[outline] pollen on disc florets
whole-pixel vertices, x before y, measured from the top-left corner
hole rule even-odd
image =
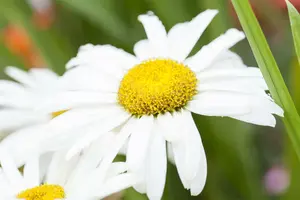
[[[196,93],[197,79],[195,73],[183,64],[170,59],[152,59],[141,63],[131,68],[123,78],[118,91],[118,102],[130,113],[137,116],[148,115],[155,115],[167,112],[173,112],[185,106],[192,98]]]
[[[65,198],[65,193],[64,188],[58,185],[45,184],[43,185],[28,189],[19,193],[17,196],[18,199],[33,200],[52,200],[61,199]]]

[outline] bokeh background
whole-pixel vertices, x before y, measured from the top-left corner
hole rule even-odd
[[[194,52],[229,28],[234,27],[241,29],[233,8],[229,0],[0,0],[0,78],[7,78],[3,72],[5,66],[17,66],[24,69],[35,67],[49,67],[61,75],[64,71],[64,65],[71,57],[76,55],[79,46],[87,43],[100,44],[111,44],[131,52],[135,42],[146,37],[141,25],[137,20],[137,16],[150,10],[160,17],[168,30],[176,23],[190,20],[200,12],[209,8],[219,9],[220,13],[206,31],[196,46]],[[167,185],[163,199],[178,200],[192,199],[211,200],[295,200],[300,199],[300,165],[280,120],[276,128],[260,127],[225,118],[194,116],[206,150],[208,162],[208,178],[206,186],[202,194],[197,197],[190,197],[189,192],[184,189],[180,182],[175,168],[170,164],[168,171]],[[295,77],[298,66],[294,51],[285,0],[251,0],[253,7],[267,37],[279,66],[296,104],[300,110],[300,77]],[[247,64],[251,66],[257,66],[247,41],[245,40],[237,45],[233,50],[239,53]],[[137,193],[132,189],[128,189],[113,199],[140,200],[147,199],[142,195]],[[296,7],[300,10],[300,0],[290,0]]]

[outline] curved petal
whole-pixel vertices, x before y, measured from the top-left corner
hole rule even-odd
[[[26,88],[22,85],[16,82],[12,81],[4,80],[0,80],[0,94],[15,94],[26,95]]]
[[[37,186],[40,184],[40,180],[39,163],[39,156],[37,155],[33,155],[26,163],[24,167],[24,169],[23,174],[26,185],[29,188],[33,188],[31,187]]]
[[[151,143],[149,147],[149,152],[147,157],[146,174],[146,189],[148,198],[152,200],[160,200],[163,194],[164,188],[165,186],[167,167],[166,142],[162,136],[160,130],[158,129],[154,129],[156,130],[153,130],[151,139],[152,139]]]
[[[192,112],[202,115],[213,116],[222,116],[237,115],[241,115],[246,114],[251,112],[251,109],[249,101],[250,101],[247,95],[233,92],[229,92],[211,91],[209,92],[204,92],[199,94],[195,96],[195,100],[190,101],[187,106],[188,107],[186,108]]]
[[[74,108],[85,107],[95,106],[103,104],[113,104],[117,103],[117,94],[115,93],[108,93],[89,91],[65,91],[67,92],[62,92],[55,95],[50,99],[46,101],[41,105],[37,106],[36,110],[46,111],[46,110],[50,112],[56,112],[64,110],[69,110]]]
[[[28,73],[32,76],[31,77],[35,80],[37,84],[46,86],[53,87],[53,85],[59,78],[59,76],[49,69],[45,68],[32,68],[34,69],[30,69]]]
[[[134,46],[134,51],[135,55],[139,58],[140,61],[146,60],[152,58],[159,57],[159,56],[153,47],[150,43],[148,39],[147,39],[137,42]]]
[[[103,119],[102,123],[100,124],[96,124],[97,129],[96,127],[91,130],[87,130],[84,136],[80,137],[71,148],[68,152],[67,155],[67,159],[71,158],[72,157],[79,152],[90,145],[93,141],[97,140],[101,135],[106,133],[112,130],[112,129],[121,125],[127,120],[131,117],[130,116],[129,114],[120,109],[119,111],[110,115]],[[118,151],[120,150],[119,148]]]
[[[210,10],[208,9],[198,15],[190,21],[188,22],[176,24],[174,27],[172,27],[168,34],[168,38],[169,50],[170,51],[169,56],[173,59],[175,59],[179,61],[184,61],[184,60],[189,54],[199,39],[202,34],[215,16],[218,12],[217,10]]]
[[[146,13],[148,14],[140,15],[139,14],[138,19],[143,25],[149,42],[153,49],[153,50],[158,53],[156,54],[162,57],[168,56],[167,41],[167,34],[165,28],[162,23],[157,16],[150,12]]]
[[[259,110],[252,112],[248,114],[243,115],[229,116],[232,118],[249,123],[255,124],[257,125],[266,126],[275,127],[276,123],[276,119],[275,118],[271,113],[263,112]]]
[[[167,141],[172,142],[179,140],[183,136],[182,131],[183,127],[185,126],[183,118],[184,118],[183,112],[182,111],[178,111],[171,114],[168,112],[157,116],[157,125],[161,131],[162,134]]]
[[[98,68],[111,75],[118,78],[122,78],[125,70],[129,69],[138,63],[136,57],[128,53],[123,50],[110,45],[100,45],[92,46],[87,49],[81,47],[76,57],[71,59],[66,66],[67,70],[76,66],[93,67]]]
[[[190,182],[189,182],[186,180],[184,175],[185,173],[186,161],[185,163],[186,147],[186,143],[184,139],[179,141],[178,141],[171,144],[172,150],[174,157],[174,159],[178,174],[183,185],[185,189],[189,189],[190,187]]]
[[[213,62],[210,68],[243,68],[247,67],[243,62],[241,57],[237,54],[229,50],[226,50],[221,53],[217,57]]]
[[[132,131],[132,133],[129,139],[128,147],[126,156],[126,161],[128,165],[129,171],[133,172],[138,170],[142,166],[145,161],[149,147],[149,142],[153,129],[153,124],[154,120],[152,116],[144,116],[139,119],[135,119],[135,125]]]
[[[64,184],[66,184],[69,177],[68,177],[72,172],[78,161],[79,157],[74,157],[70,160],[66,160],[65,158],[66,154],[66,151],[62,150],[64,151],[58,151],[54,153],[47,172],[45,181],[50,184],[66,185]]]
[[[185,118],[186,124],[186,133],[185,131],[186,136],[185,141],[186,139],[186,156],[185,158],[186,164],[184,172],[184,176],[187,181],[191,182],[192,179],[194,179],[197,173],[199,166],[200,161],[201,163],[201,152],[204,149],[202,143],[200,135],[198,130],[193,120],[191,113],[186,111],[186,120]]]
[[[26,72],[15,67],[6,67],[5,69],[5,73],[12,78],[20,83],[24,84],[26,86],[31,87],[35,87],[36,85],[36,84],[35,80],[31,77],[29,73]]]
[[[203,146],[201,145],[200,160],[197,174],[196,175],[196,176],[191,183],[191,194],[192,196],[196,196],[200,194],[204,187],[206,182],[207,174],[207,162],[206,157]]]
[[[111,178],[102,185],[98,184],[97,179],[93,185],[97,187],[93,187],[93,190],[89,192],[90,196],[94,196],[100,198],[98,199],[102,199],[115,193],[123,190],[130,187],[135,184],[137,183],[137,179],[134,175],[130,173],[125,173],[127,174],[121,174],[117,176]]]
[[[244,33],[239,31],[236,29],[229,29],[226,33],[220,36],[209,44],[205,46],[203,46],[201,50],[193,56],[187,59],[185,62],[193,71],[198,72],[210,66],[220,53],[227,50],[233,46],[238,42],[244,39],[245,37]]]
[[[120,82],[120,80],[102,70],[95,67],[89,67],[81,66],[79,67],[73,68],[65,72],[63,76],[60,78],[59,83],[61,88],[68,90],[76,91],[80,90],[91,91],[112,92],[117,92]]]
[[[36,113],[32,111],[27,110],[15,109],[2,109],[4,110],[0,110],[0,130],[9,131],[13,131],[18,129],[19,128],[27,126],[46,122],[50,120],[50,116],[41,114],[42,113]]]
[[[15,190],[19,190],[20,191],[25,187],[26,187],[24,180],[15,163],[13,159],[10,155],[7,150],[3,148],[3,145],[0,150],[0,161],[3,172],[5,175],[10,184],[12,185]]]

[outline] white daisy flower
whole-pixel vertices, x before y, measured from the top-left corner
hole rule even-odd
[[[97,138],[106,137],[110,135],[116,138],[111,144],[110,156],[114,157],[122,146],[128,141],[126,154],[129,171],[136,173],[143,179],[141,184],[135,185],[135,189],[142,193],[146,193],[150,199],[160,199],[163,193],[165,182],[167,166],[167,145],[169,154],[173,154],[175,162],[181,181],[186,189],[190,189],[192,195],[198,195],[202,190],[205,184],[207,172],[206,158],[200,136],[192,117],[192,113],[210,116],[224,116],[259,125],[270,126],[275,126],[276,121],[273,114],[283,116],[283,110],[275,104],[271,97],[265,92],[268,88],[259,69],[245,66],[239,56],[228,50],[245,37],[243,33],[235,29],[231,29],[204,47],[194,55],[189,57],[191,51],[201,35],[217,13],[217,10],[207,10],[188,22],[177,24],[167,33],[159,18],[151,13],[137,17],[143,25],[148,38],[135,44],[133,55],[109,45],[86,45],[80,48],[78,55],[69,62],[67,66],[69,70],[62,78],[62,87],[70,89],[58,95],[42,107],[50,112],[65,110],[70,110],[50,121],[49,125],[53,138],[62,138],[62,141],[75,141],[68,154],[71,157],[82,150]]]
[[[19,83],[13,81],[5,80],[0,80],[0,130],[1,134],[8,133],[31,125],[42,124],[47,122],[60,113],[51,113],[40,111],[36,111],[36,106],[40,104],[47,99],[49,99],[57,90],[59,88],[57,84],[59,78],[55,73],[48,69],[32,69],[28,72],[26,72],[14,67],[7,67],[5,71],[7,75],[19,82]]]
[[[21,199],[26,200],[58,200],[62,199],[67,200],[98,200],[127,188],[136,183],[134,176],[128,173],[124,173],[127,169],[125,163],[111,163],[108,167],[103,167],[101,163],[100,164],[90,159],[94,155],[87,152],[75,157],[68,161],[65,160],[65,151],[56,152],[52,155],[44,155],[39,158],[34,156],[25,163],[23,173],[20,173],[11,156],[5,151],[0,151],[0,161],[1,165],[0,172],[0,199],[11,200],[17,200]]]

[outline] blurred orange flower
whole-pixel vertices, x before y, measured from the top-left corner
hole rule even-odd
[[[43,63],[34,46],[32,42],[25,31],[20,27],[16,25],[9,25],[3,30],[2,35],[3,41],[6,47],[14,54],[22,58],[25,64],[28,68],[35,67],[39,67],[43,66]]]

